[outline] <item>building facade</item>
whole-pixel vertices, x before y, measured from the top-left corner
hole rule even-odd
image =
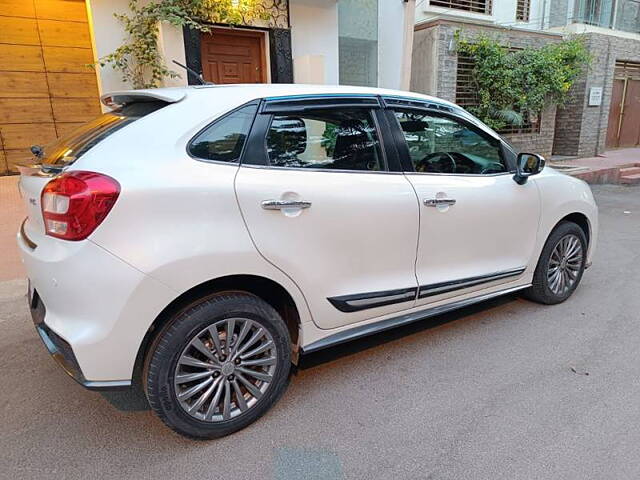
[[[541,114],[537,123],[515,131],[506,132],[505,136],[519,149],[536,151],[546,155],[577,156],[593,156],[611,148],[640,146],[640,3],[635,0],[426,0],[417,4],[411,89],[465,103],[465,59],[457,56],[452,32],[459,30],[472,37],[481,33],[492,35],[504,40],[505,45],[512,48],[535,47],[570,36],[581,36],[593,58],[590,67],[571,89],[568,102],[558,109],[550,108]]]
[[[164,86],[178,86],[197,83],[197,79],[172,63],[173,59],[201,73],[205,80],[217,83],[290,83],[349,84],[404,89],[409,87],[415,4],[415,0],[264,0],[263,5],[268,14],[266,18],[246,25],[212,25],[210,33],[175,28],[165,23],[159,26],[159,47],[166,64],[181,77],[164,80]],[[0,0],[0,174],[15,173],[15,164],[30,161],[29,147],[34,144],[46,144],[100,113],[99,95],[111,91],[131,88],[111,66],[91,68],[90,64],[113,51],[124,42],[124,30],[113,14],[128,14],[130,0]]]

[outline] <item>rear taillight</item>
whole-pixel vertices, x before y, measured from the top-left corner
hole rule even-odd
[[[109,176],[87,171],[72,171],[58,176],[45,185],[41,198],[41,205],[45,226],[46,234],[57,238],[75,241],[84,239],[92,233],[105,218],[115,203],[120,192],[120,186],[118,182]]]

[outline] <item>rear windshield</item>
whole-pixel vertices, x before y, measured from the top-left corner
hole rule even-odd
[[[42,156],[42,164],[64,166],[72,163],[94,146],[115,132],[137,120],[167,105],[167,103],[158,101],[132,103],[102,115],[73,130],[70,134],[55,141],[44,148]]]

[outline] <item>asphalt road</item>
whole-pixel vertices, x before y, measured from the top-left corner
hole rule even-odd
[[[601,214],[600,242],[595,261],[575,295],[561,306],[543,307],[512,296],[307,357],[281,402],[259,422],[230,437],[210,442],[190,442],[169,431],[146,408],[143,397],[130,393],[102,395],[81,389],[54,364],[37,338],[24,302],[25,281],[0,282],[0,478],[69,479],[107,478],[252,479],[510,479],[640,479],[640,188],[594,187]]]

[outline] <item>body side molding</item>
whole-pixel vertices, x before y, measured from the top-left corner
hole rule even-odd
[[[434,307],[430,307],[420,311],[402,315],[377,322],[345,330],[316,341],[302,348],[303,353],[309,353],[350,341],[421,320],[488,300],[493,298],[515,292],[529,287],[531,284],[526,284],[458,301],[447,304]]]
[[[342,312],[352,312],[404,302],[464,289],[494,281],[521,275],[525,271],[525,267],[497,272],[489,274],[433,284],[425,285],[415,288],[410,288],[354,294],[332,297],[327,299],[335,308]]]

